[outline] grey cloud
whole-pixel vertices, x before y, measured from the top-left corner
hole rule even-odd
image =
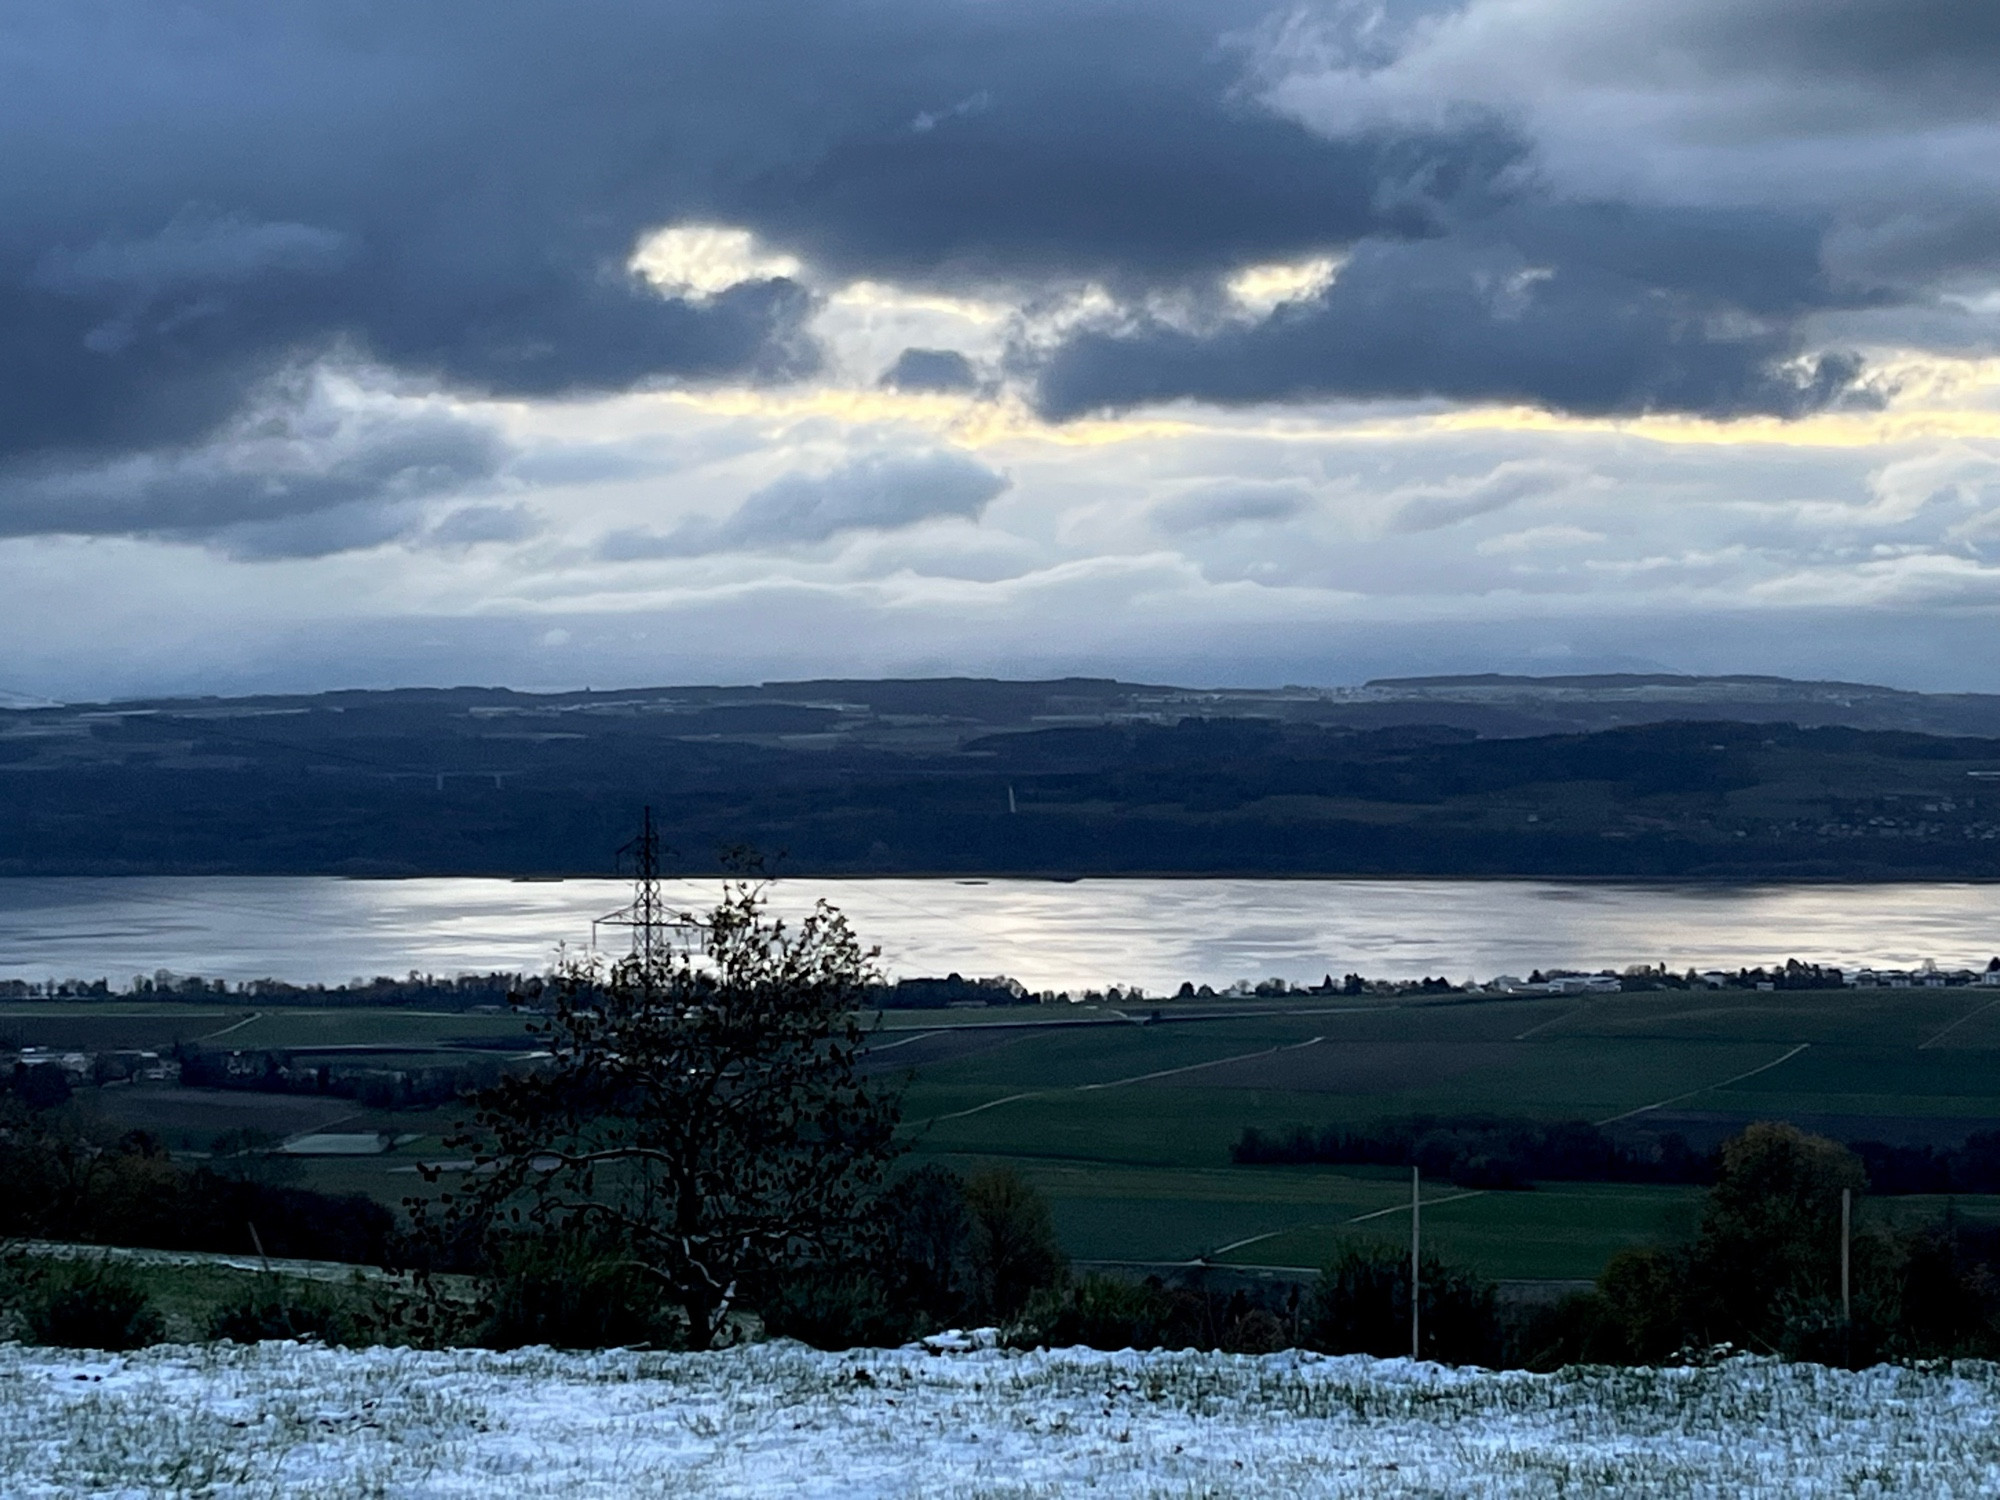
[[[1283,521],[1300,514],[1312,504],[1312,491],[1300,483],[1266,482],[1205,486],[1175,497],[1156,506],[1152,512],[1153,523],[1171,533],[1215,530],[1242,524]]]
[[[462,548],[487,543],[521,541],[540,531],[540,523],[531,508],[520,504],[479,504],[460,507],[440,518],[422,537],[423,546],[437,548]]]
[[[1926,277],[1992,257],[1959,203],[1904,202],[1878,223],[1923,226],[1904,238],[1825,211],[1754,215],[1570,204],[1537,184],[1533,142],[1503,109],[1478,108],[1324,134],[1261,103],[1245,35],[1261,17],[1234,0],[892,0],[863,7],[769,0],[715,6],[635,0],[438,0],[418,7],[381,0],[202,0],[104,15],[69,0],[19,0],[0,20],[0,140],[0,457],[89,472],[121,455],[178,453],[219,435],[275,373],[341,348],[444,386],[539,398],[679,381],[795,379],[816,369],[812,291],[781,276],[692,301],[663,297],[624,270],[643,231],[676,220],[739,223],[822,274],[1046,293],[1096,279],[1136,306],[1153,290],[1185,295],[1243,265],[1361,247],[1328,297],[1273,323],[1199,338],[1160,327],[1082,334],[1037,373],[1042,408],[1053,415],[1178,395],[1247,402],[1329,393],[1527,400],[1571,410],[1799,411],[1843,395],[1851,368],[1836,361],[1800,380],[1781,367],[1808,350],[1801,320],[1870,299],[1928,300]],[[1987,88],[1994,9],[1944,0],[1665,0],[1643,34],[1678,39],[1697,74],[1889,76],[1876,101]],[[1632,18],[1551,0],[1535,9],[1612,36]],[[1849,236],[1845,289],[1829,287],[1819,253],[1831,225]],[[1556,273],[1507,305],[1488,284],[1534,268]],[[1387,28],[1376,69],[1428,31]],[[1529,66],[1497,37],[1488,72]],[[1845,141],[1838,123],[1821,127],[1830,161]]]
[[[383,541],[410,526],[413,502],[462,490],[494,475],[506,460],[507,446],[491,429],[442,409],[378,400],[356,404],[329,391],[324,379],[305,372],[264,388],[253,407],[205,442],[74,466],[19,461],[0,470],[0,535],[128,533],[215,541],[231,550],[266,555],[324,552]]]
[[[923,392],[955,392],[975,389],[979,383],[977,374],[967,357],[955,350],[905,348],[879,381],[882,386],[906,391]]]
[[[612,560],[698,555],[820,542],[841,533],[859,530],[893,530],[937,517],[976,517],[1009,485],[1006,477],[958,453],[940,451],[915,455],[877,454],[858,459],[822,475],[790,474],[750,496],[735,512],[718,522],[690,521],[670,532],[625,531],[609,534],[600,545],[600,554]]]
[[[102,239],[80,250],[57,246],[44,253],[31,280],[34,285],[68,295],[87,295],[106,288],[151,293],[178,286],[246,281],[267,272],[320,273],[336,270],[352,249],[347,235],[305,224],[253,222],[241,214],[221,214],[190,208],[176,215],[158,233],[141,239]]]
[[[660,297],[622,269],[641,232],[676,219],[740,222],[831,272],[927,279],[1176,276],[1388,228],[1429,232],[1427,202],[1504,167],[1510,148],[1484,139],[1331,143],[1232,96],[1238,63],[1216,40],[1244,18],[1227,0],[1029,0],[1013,5],[895,0],[868,9],[761,0],[725,7],[586,0],[554,10],[524,0],[247,4],[215,0],[123,15],[116,28],[65,0],[25,0],[0,19],[0,58],[17,58],[0,111],[10,158],[0,204],[0,454],[109,453],[188,443],[224,422],[275,369],[336,344],[441,382],[530,396],[626,387],[657,379],[790,379],[815,368],[808,292],[777,277],[693,303]]]
[[[1571,488],[1587,477],[1586,472],[1573,465],[1536,461],[1513,461],[1500,464],[1487,474],[1430,486],[1415,487],[1397,492],[1389,528],[1399,532],[1418,532],[1441,528],[1510,506],[1520,500]]]
[[[421,526],[420,511],[412,503],[371,499],[259,521],[242,522],[202,534],[201,540],[241,561],[264,561],[321,557],[344,552],[363,550],[410,538]]]
[[[1466,0],[1437,15],[1429,5],[1354,6],[1336,2],[1301,6],[1287,25],[1263,29],[1255,63],[1262,98],[1334,137],[1449,118],[1490,118],[1518,135],[1532,176],[1556,199],[1597,198],[1679,205],[1792,205],[1809,223],[1868,236],[1887,228],[1867,263],[1846,268],[1910,297],[1951,267],[1991,274],[1997,263],[1990,236],[1979,233],[2000,178],[2000,13],[1984,0],[1658,0],[1643,6],[1609,7],[1592,0]]]
[[[1911,116],[1931,114],[1976,100],[1986,104],[2000,98],[2000,12],[1984,0],[1684,0],[1661,7],[1664,19],[1707,66],[1721,74],[1803,75],[1823,84],[1843,77],[1893,86],[1896,112]]]

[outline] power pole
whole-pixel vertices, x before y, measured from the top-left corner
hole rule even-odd
[[[1420,1168],[1413,1165],[1412,1172],[1411,1227],[1411,1264],[1410,1268],[1411,1288],[1411,1357],[1414,1362],[1420,1358]]]

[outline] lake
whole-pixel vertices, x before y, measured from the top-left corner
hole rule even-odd
[[[892,975],[1011,975],[1035,990],[1138,985],[1157,995],[1187,980],[1214,985],[1274,977],[1304,982],[1353,970],[1372,977],[1524,975],[1537,966],[1588,969],[1642,962],[1724,969],[1798,959],[1838,964],[1981,966],[2000,948],[2000,885],[1945,883],[1878,885],[1635,885],[1516,881],[1113,879],[1086,880],[802,879],[775,883],[774,905],[796,912],[822,896],[840,906]],[[333,983],[383,973],[545,969],[559,945],[588,948],[594,920],[629,900],[629,886],[614,880],[535,882],[461,878],[378,880],[306,878],[0,878],[0,978],[109,978],[115,986],[162,968],[237,981],[260,977]],[[668,881],[669,898],[694,907],[713,899],[714,884]],[[626,934],[607,928],[599,941],[617,948]]]

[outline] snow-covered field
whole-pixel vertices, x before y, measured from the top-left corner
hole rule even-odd
[[[1743,1359],[1710,1369],[1499,1374],[1353,1357],[892,1351],[828,1355],[781,1343],[706,1355],[355,1351],[273,1345],[163,1347],[126,1357],[0,1346],[0,1492],[8,1496],[557,1496],[1071,1496],[1089,1491],[1116,1496],[2000,1495],[2000,1370],[1987,1364],[1845,1373]]]

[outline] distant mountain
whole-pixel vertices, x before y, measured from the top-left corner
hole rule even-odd
[[[684,869],[713,870],[721,848],[754,846],[794,873],[1385,873],[1753,878],[2000,878],[2000,698],[1926,695],[1851,684],[1632,675],[1558,678],[1461,677],[1384,680],[1349,689],[1197,690],[1096,679],[829,681],[550,694],[466,688],[42,707],[0,712],[0,873],[604,874],[643,803],[657,807]]]

